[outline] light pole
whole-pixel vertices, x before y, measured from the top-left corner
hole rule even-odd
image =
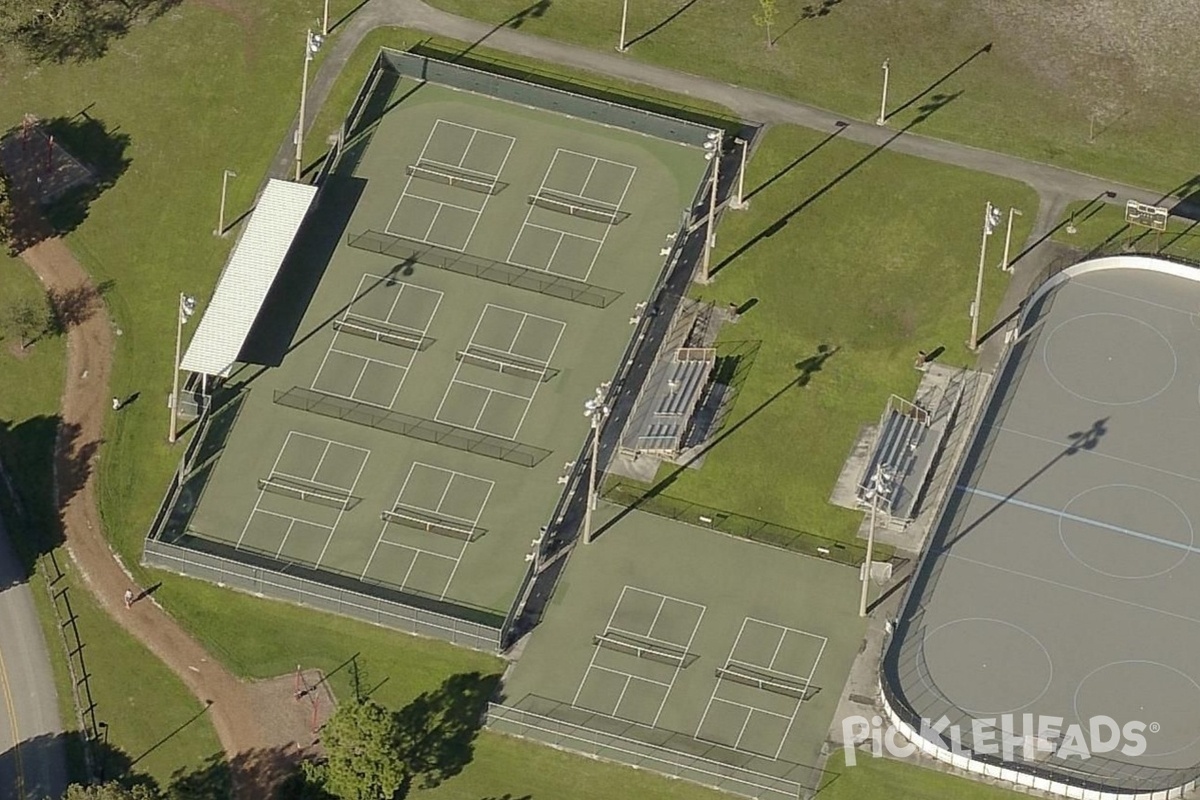
[[[591,421],[592,435],[592,450],[584,527],[584,544],[590,543],[592,530],[592,513],[596,504],[597,465],[599,456],[599,439],[603,422],[610,412],[610,408],[605,401],[605,392],[603,388],[598,387],[593,398],[586,401],[584,415]]]
[[[225,231],[225,214],[226,204],[227,182],[230,177],[237,177],[236,173],[226,168],[223,172],[221,198],[218,227],[213,233],[218,236],[223,236]]]
[[[194,312],[196,305],[195,298],[181,292],[179,296],[177,314],[177,331],[174,362],[173,383],[170,406],[170,425],[168,441],[173,444],[177,438],[177,429],[181,348],[182,330],[183,326]]]
[[[890,70],[890,59],[886,59],[882,64],[883,80],[882,94],[880,112],[875,124],[882,126],[886,123],[886,112],[887,98]]]
[[[871,513],[869,525],[867,546],[862,575],[859,613],[859,617],[867,617],[868,594],[875,533],[876,519],[880,496],[890,491],[890,485],[893,475],[881,466],[876,469],[870,480],[867,495],[871,502]]]
[[[704,145],[706,152],[706,160],[711,161],[713,165],[710,196],[705,235],[700,283],[707,284],[710,280],[711,251],[715,243],[715,219],[719,182],[719,170],[722,153],[722,134],[718,131],[711,131],[707,137],[708,141]]]
[[[328,24],[329,18],[329,0],[325,0],[324,5],[322,36],[328,36],[329,28]]]
[[[300,181],[302,173],[302,155],[306,110],[306,101],[309,65],[320,48],[324,40],[322,36],[315,34],[309,29],[306,35],[305,57],[304,61],[299,121],[296,133],[296,159],[295,180]]]
[[[743,210],[749,207],[749,202],[744,199],[744,179],[746,167],[747,157],[748,142],[742,139],[735,139],[735,143],[740,149],[740,158],[741,158],[736,189],[736,196],[730,204],[731,208],[737,210]]]
[[[626,43],[627,18],[628,10],[628,0],[623,0],[620,36],[619,44],[617,48],[618,52],[625,52],[627,48]]]
[[[1005,239],[1004,249],[1001,267],[1002,271],[1010,271],[1009,259],[1012,229],[1014,216],[1023,216],[1022,212],[1018,209],[1014,207],[1010,207],[1008,216]]]
[[[971,307],[971,335],[968,344],[970,350],[974,351],[978,349],[978,324],[981,311],[981,299],[986,251],[988,237],[992,234],[1001,217],[1001,211],[988,202],[986,206],[982,232],[980,257],[975,295],[975,299]]]

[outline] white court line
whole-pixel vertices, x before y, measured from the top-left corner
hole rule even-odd
[[[645,640],[652,643],[664,645],[669,649],[678,649],[684,646],[682,644],[654,637],[650,635],[627,630],[619,628],[608,628],[605,632],[606,635],[612,634]]]
[[[718,697],[716,702],[735,707],[742,708],[749,712],[756,712],[781,719],[786,720],[790,719],[790,715],[771,711],[724,698]],[[740,744],[741,737],[740,734],[736,743]],[[734,748],[737,749],[737,744]]]
[[[1079,276],[1071,282],[1091,290],[1119,297],[1144,304],[1186,315],[1190,317],[1194,315],[1197,311],[1180,308],[1117,291],[1094,285],[1084,280],[1079,279],[1085,276]]]
[[[513,255],[536,206],[529,202],[527,211],[506,259],[510,263],[519,263],[514,261]],[[561,149],[557,149],[540,182],[536,194],[541,195],[546,186],[546,181],[551,173],[561,151]],[[546,267],[536,268],[546,272]],[[523,263],[522,266],[530,266]]]
[[[795,720],[804,701],[802,697],[797,700],[795,708],[780,740],[775,755],[777,760],[794,725]],[[807,677],[804,679],[804,694],[807,695],[813,677],[823,655],[828,639],[824,637],[817,637],[824,639]]]
[[[539,229],[558,234],[562,237],[568,236],[598,244],[602,244],[603,239],[573,232],[562,231],[560,229],[537,223],[529,222],[526,227]],[[533,266],[529,267],[541,271],[548,271],[548,266],[539,267]]]
[[[293,523],[300,522],[328,530],[332,530],[331,526],[326,524],[320,523],[304,518],[260,508],[254,513],[266,515],[288,520]]]
[[[479,322],[473,332],[469,342],[474,344],[475,333],[477,333],[479,323],[481,323],[483,318],[486,314],[488,309],[494,309],[507,312],[527,318],[533,318],[565,326],[566,323],[561,320],[517,309],[490,302],[485,305],[484,311],[481,315]],[[514,336],[513,343],[517,337]],[[487,346],[480,345],[482,348]]]
[[[476,384],[470,381],[463,380],[458,378],[453,378],[451,383],[457,383],[477,389],[488,392],[489,398],[493,394],[497,394],[511,397],[515,399],[527,402],[532,401],[532,395],[528,396],[523,395]],[[536,381],[534,390],[536,393],[536,383],[541,383]],[[485,407],[487,403],[485,400]]]
[[[1009,497],[1005,495],[967,486],[959,485],[954,488],[962,492],[972,494],[1030,510],[1111,531],[1142,540],[1159,544],[1190,553],[1200,553],[1200,547],[1175,541],[1064,511]]]
[[[1192,476],[1153,466],[1098,451],[1079,449],[1073,455],[1087,455],[1106,459],[1132,466],[1143,468],[1155,472],[1195,483],[1200,483],[1200,477]],[[1029,433],[1000,425],[991,425],[984,423],[987,427],[1002,432],[1024,437],[1058,446],[1065,450],[1071,446],[1071,442],[1062,442],[1035,434]]]
[[[346,508],[338,509],[338,514],[335,520],[334,527],[327,538],[326,542],[316,563],[318,568],[325,555],[340,522],[346,512]],[[352,496],[364,469],[369,459],[370,451],[366,451],[366,454],[360,464],[360,466],[348,493]]]
[[[585,274],[583,281],[588,281],[606,241],[615,226],[611,225],[606,225],[602,239],[599,246],[596,250]],[[636,175],[637,171],[636,167],[629,167],[631,171],[628,178],[617,205],[617,209],[621,208],[624,202],[633,180]]]
[[[564,148],[558,148],[557,153],[564,153],[594,160],[598,162],[604,162],[613,165],[630,169],[637,169],[633,165],[608,159],[601,157]]]
[[[455,576],[467,549],[472,542],[467,541],[462,544],[455,566],[452,570],[448,578],[441,594],[441,598],[444,599]],[[472,528],[477,528],[495,485],[495,483],[487,479],[482,479],[489,484],[487,492],[474,520],[470,523]],[[455,473],[456,478],[457,476],[469,477],[474,480],[482,480],[473,476],[467,476],[461,473]]]
[[[479,211],[463,245],[463,251],[468,246],[474,235],[483,213],[492,197],[493,196],[489,194],[484,196],[483,203]],[[501,164],[500,169],[494,180],[498,180],[500,175],[502,174],[515,143],[515,139],[511,137],[503,137],[509,139],[509,145]],[[467,149],[463,154],[462,160],[465,160],[470,148],[470,143]],[[496,134],[489,132],[494,136],[504,136],[501,134]],[[471,141],[474,141],[474,133]]]
[[[596,659],[601,648],[593,641],[593,652],[589,664],[573,698],[571,702],[571,707],[576,707],[580,695],[589,675],[595,664]],[[627,585],[622,588],[621,593],[615,603],[608,619],[604,627],[604,631],[610,629],[627,591],[633,587]]]
[[[534,383],[533,391],[529,398],[525,409],[514,432],[513,437],[515,439],[521,429],[542,384],[542,380]],[[559,331],[550,350],[549,356],[546,362],[547,367],[552,362],[566,327],[566,322],[559,322]]]
[[[452,202],[439,200],[425,196],[416,192],[408,192],[406,197],[436,204],[440,207],[448,207],[463,211],[469,213],[478,215],[482,213],[482,207],[478,209],[460,205]],[[484,205],[487,201],[485,197]],[[430,228],[433,227],[431,222]]]
[[[653,685],[663,688],[668,688],[669,684],[661,681],[632,674],[622,670],[608,667],[601,665],[595,665],[596,671],[606,672]]]
[[[981,567],[991,569],[1082,594],[1091,597],[1108,601],[1140,610],[1161,614],[1182,621],[1200,625],[1200,618],[1194,618],[1180,613],[1162,609],[1075,586],[1051,579],[1045,578],[1006,567],[1001,566],[945,551],[941,556],[966,562]]]
[[[654,717],[652,725],[656,726],[676,681],[682,669],[682,664],[675,667],[667,690],[662,699]],[[705,613],[707,609],[703,608],[697,618],[692,631],[684,648],[685,653],[691,652],[695,636],[702,622]],[[679,601],[674,598],[669,598],[674,602],[678,602],[687,603],[687,601]]]
[[[395,542],[382,538],[379,544],[382,544],[403,549],[407,549],[420,555],[425,555],[438,558],[449,561],[457,561],[456,557],[417,547],[399,542]]]
[[[319,481],[315,479],[315,474],[311,477],[304,477],[283,472],[273,472],[268,474],[272,478],[280,477],[303,482],[310,483],[314,485],[335,490],[339,492],[346,492],[345,487],[340,486]]]
[[[255,502],[251,512],[235,545],[235,549],[240,548],[242,542],[248,530],[255,513],[259,510],[259,506],[266,491],[260,488]],[[291,438],[295,431],[289,431],[276,457],[268,474],[274,473]]]
[[[427,158],[423,158],[416,164],[428,164],[460,171],[493,181],[498,180],[499,174],[492,174],[483,171],[465,167],[461,163],[457,164],[452,164],[438,160]],[[465,160],[466,153],[465,150],[461,159]]]
[[[365,362],[376,363],[391,368],[402,370],[410,369],[411,363],[404,365],[398,364],[387,360],[369,356],[366,356],[356,353],[331,347],[331,351],[345,356],[361,360]]]

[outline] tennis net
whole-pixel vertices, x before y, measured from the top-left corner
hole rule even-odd
[[[407,527],[457,539],[461,541],[470,542],[479,539],[486,531],[478,527],[450,522],[444,519],[423,514],[412,509],[401,507],[396,507],[389,511],[385,510],[381,512],[381,519],[385,522],[402,525]]]
[[[497,355],[489,355],[470,350],[458,350],[455,357],[458,361],[487,369],[503,374],[507,374],[537,382],[549,380],[549,375],[546,367],[523,364],[516,361],[502,358]]]
[[[260,490],[341,510],[348,510],[355,499],[349,495],[339,495],[327,490],[315,489],[300,485],[289,480],[285,482],[276,476],[258,479],[257,485]]]
[[[462,188],[482,194],[493,195],[497,193],[501,185],[496,179],[487,177],[482,175],[466,174],[454,171],[442,165],[434,165],[425,161],[419,161],[406,167],[408,175],[415,177],[440,183],[454,187]]]
[[[617,208],[590,202],[585,198],[581,198],[549,192],[543,189],[537,193],[529,195],[528,202],[534,206],[580,218],[616,226],[628,216],[628,212],[622,212]]]
[[[334,330],[377,341],[420,351],[425,349],[428,345],[427,339],[421,336],[394,330],[387,330],[356,318],[335,320],[333,324]]]
[[[615,651],[683,669],[688,663],[688,653],[682,651],[674,652],[656,647],[634,643],[605,634],[597,634],[593,637],[594,645]]]
[[[732,669],[728,667],[717,667],[715,673],[717,677],[733,682],[801,700],[805,700],[808,695],[808,686],[805,680],[797,678],[797,684],[780,678],[771,678],[752,674],[742,669]]]

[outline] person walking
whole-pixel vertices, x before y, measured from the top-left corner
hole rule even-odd
[[[131,589],[126,589],[124,596],[124,601],[126,609],[130,609],[134,601],[134,595]]]
[[[121,402],[119,398],[114,396],[112,399],[112,407],[114,411],[120,410],[121,406]]]

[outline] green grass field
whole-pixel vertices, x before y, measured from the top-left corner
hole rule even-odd
[[[766,31],[754,23],[758,0],[712,3],[681,0],[639,0],[629,4],[627,57],[782,95],[865,120],[874,120],[879,112],[883,59],[890,59],[889,125],[900,126],[910,121],[920,103],[908,101],[938,93],[955,97],[948,107],[919,132],[1165,190],[1192,179],[1200,146],[1181,134],[1197,125],[1195,104],[1182,100],[1193,91],[1183,77],[1153,79],[1142,73],[1169,72],[1170,45],[1189,51],[1192,43],[1185,35],[1154,37],[1158,50],[1136,56],[1121,51],[1120,19],[1093,8],[1078,10],[1080,15],[1097,12],[1090,24],[1068,24],[1043,3],[1011,3],[966,14],[958,4],[922,0],[898,4],[882,0],[779,3],[772,48],[766,46]],[[613,0],[547,0],[533,5],[529,0],[431,0],[431,5],[466,16],[612,53],[619,39],[622,4]],[[1160,31],[1176,25],[1164,3]],[[1123,68],[1135,59],[1140,69]],[[990,43],[991,50],[970,58]]]
[[[1127,248],[1132,252],[1147,254],[1159,253],[1194,260],[1200,260],[1200,223],[1180,218],[1169,218],[1166,229],[1160,233],[1148,228],[1125,223],[1125,208],[1106,204],[1079,202],[1069,206],[1053,237],[1055,241],[1087,252],[1097,248],[1105,254],[1116,254]],[[1067,228],[1072,221],[1077,232],[1071,234]]]
[[[239,172],[229,189],[233,216],[246,208],[295,111],[300,79],[297,54],[312,10],[297,0],[273,0],[248,10],[241,21],[195,3],[128,35],[105,59],[90,65],[31,69],[0,87],[0,125],[13,124],[24,111],[68,116],[91,104],[89,114],[130,136],[131,169],[91,207],[89,219],[68,241],[97,281],[114,281],[106,300],[120,330],[113,392],[144,396],[110,425],[102,453],[101,504],[107,531],[126,563],[136,564],[142,537],[178,454],[164,442],[175,292],[207,294],[232,243],[212,237],[223,167]],[[969,272],[982,200],[1027,202],[1017,189],[974,176],[948,177],[915,161],[903,169],[881,157],[847,179],[778,234],[750,251],[763,265],[752,269],[748,255],[726,268],[712,289],[713,296],[762,296],[762,304],[735,329],[738,336],[772,338],[772,351],[765,349],[736,411],[748,415],[816,344],[830,341],[844,348],[805,389],[804,402],[821,411],[803,412],[787,428],[807,438],[837,410],[839,431],[812,443],[814,467],[799,470],[797,486],[842,458],[832,443],[854,429],[851,419],[874,419],[887,392],[911,389],[910,349],[943,337],[953,359],[965,328],[965,296],[953,267]],[[253,599],[169,576],[159,594],[170,611],[240,674],[256,677],[289,672],[298,662],[331,670],[357,653],[377,680],[381,700],[396,705],[454,673],[497,667],[491,659],[284,605]],[[472,768],[430,795],[474,800],[492,796],[659,797],[709,797],[706,791],[485,734]],[[888,286],[907,288],[917,256],[881,258],[883,285],[863,295],[868,318],[856,332],[839,329],[830,292],[840,274],[860,288],[862,231],[832,214],[902,198],[925,201],[917,180],[954,194],[943,208],[955,224],[938,222],[938,237],[930,236],[914,205],[879,229],[877,255],[921,243],[924,267],[954,278],[926,301],[932,309],[955,300],[938,320],[907,321],[888,300]],[[761,193],[740,222],[731,214],[721,231],[722,254],[770,223],[806,189],[816,189],[863,153],[830,145]],[[155,732],[194,702],[179,684],[151,677],[139,682],[130,667],[146,657],[116,629],[108,656],[98,653],[88,664],[95,671],[112,670],[100,703],[113,710],[113,731],[147,713],[129,699],[129,687],[153,685],[169,714],[155,716]],[[18,423],[53,411],[61,388],[62,343],[52,340],[35,347],[35,356],[18,364],[1,361],[6,385],[23,387],[19,398],[0,393],[1,415]],[[770,513],[848,531],[853,514],[821,519],[827,484],[788,498]],[[212,751],[211,730],[193,723],[171,740],[179,763],[169,766],[162,747],[142,762],[158,774]],[[772,174],[814,142],[802,131],[780,131],[755,161],[755,181]],[[811,218],[820,218],[845,233],[814,258],[801,236]],[[755,459],[759,473],[774,451],[758,449],[769,436],[762,431],[727,440]],[[361,80],[362,70],[340,81],[331,107],[346,106]],[[888,195],[870,182],[824,214],[821,209],[866,174],[888,187]],[[417,35],[386,31],[370,41],[409,44]],[[688,475],[682,485],[699,493],[712,477]],[[781,281],[788,267],[810,269],[803,282]],[[888,346],[885,336],[912,328],[906,341]],[[738,474],[732,453],[710,463],[732,462],[723,478]],[[135,756],[143,743],[132,737],[120,745]],[[769,329],[768,319],[789,321],[783,332]],[[365,66],[375,54],[370,47],[354,59]],[[782,400],[768,408],[773,414],[795,404]],[[738,502],[754,514],[754,493]],[[164,108],[202,110],[190,115],[164,112]],[[815,268],[828,262],[838,267],[836,275]],[[852,357],[859,351],[874,354],[860,362]],[[854,376],[853,367],[880,372]],[[335,2],[335,13],[355,4]],[[988,288],[993,307],[1000,290]],[[45,490],[45,476],[31,482]]]
[[[870,151],[856,144],[832,140],[786,173],[796,156],[816,146],[823,137],[802,129],[781,127],[770,130],[747,171],[746,192],[752,195],[749,210],[727,212],[720,223],[714,265],[738,253],[698,295],[722,305],[760,299],[735,325],[721,329],[722,342],[757,340],[763,342],[723,431],[731,432],[710,450],[701,469],[680,472],[667,493],[838,538],[854,536],[862,515],[830,505],[827,497],[861,426],[878,420],[890,393],[910,398],[920,375],[911,367],[916,351],[946,347],[941,362],[963,366],[973,361],[965,346],[978,263],[979,222],[985,202],[1029,209],[1037,207],[1033,190],[1016,183],[883,151],[840,179],[842,172]],[[997,270],[1002,242],[993,237],[984,284],[983,321],[991,320],[1007,286],[1007,277]],[[786,387],[799,376],[796,363],[815,355],[822,344],[837,349],[803,387]],[[1017,218],[1013,242],[1022,242],[1028,231],[1027,218]],[[676,471],[673,466],[663,466],[659,480]],[[789,220],[775,233],[771,225],[779,219]]]

